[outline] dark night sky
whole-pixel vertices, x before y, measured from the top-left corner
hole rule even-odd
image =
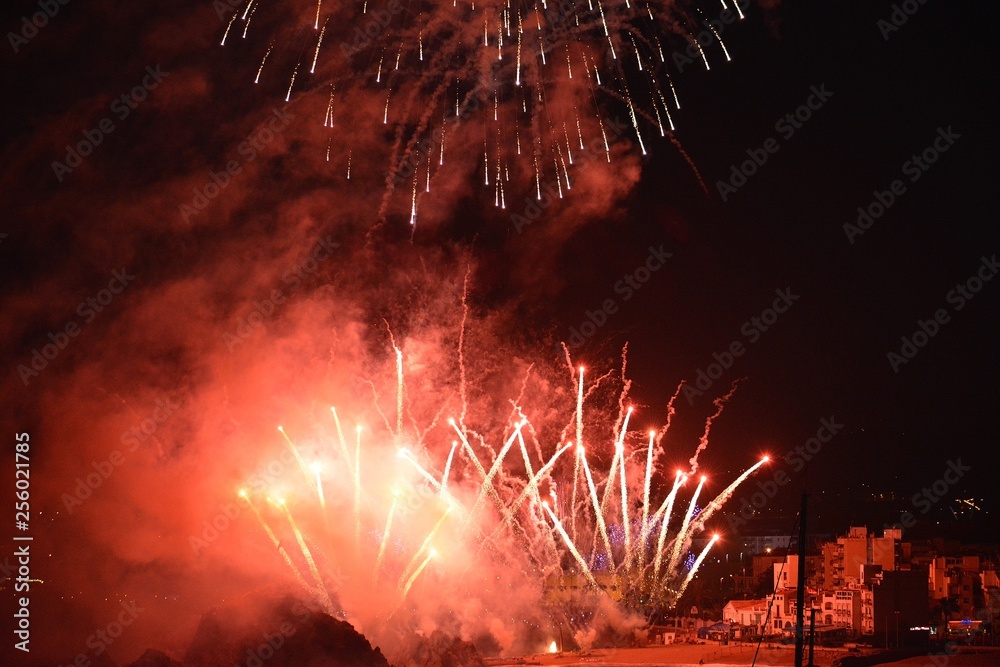
[[[985,494],[992,485],[996,437],[997,291],[992,282],[913,359],[894,374],[885,355],[945,302],[945,294],[997,251],[997,236],[990,212],[990,177],[997,140],[994,72],[989,54],[990,3],[928,3],[885,41],[876,23],[893,11],[889,3],[850,3],[784,4],[767,11],[757,9],[722,35],[735,59],[705,72],[699,62],[669,67],[682,98],[678,136],[709,190],[703,194],[677,150],[656,140],[623,216],[588,222],[546,258],[564,279],[555,300],[525,298],[521,305],[537,325],[563,337],[613,291],[614,282],[645,259],[648,245],[662,245],[675,256],[581,351],[604,360],[627,340],[644,403],[662,406],[680,379],[692,380],[731,341],[742,339],[741,325],[769,305],[774,289],[788,287],[802,299],[696,402],[703,409],[736,378],[748,378],[719,428],[733,442],[782,452],[804,441],[823,416],[836,415],[846,431],[813,468],[818,490],[865,484],[907,495],[937,478],[951,457],[963,456],[976,466],[962,483],[964,495]],[[22,289],[37,281],[48,260],[72,263],[71,220],[29,230],[30,198],[50,195],[57,185],[38,160],[21,157],[31,132],[74,108],[74,101],[123,88],[161,38],[128,31],[125,24],[157,25],[155,8],[117,9],[104,18],[69,5],[63,15],[13,58],[8,51],[7,174],[7,228],[31,250],[27,254],[7,240],[3,274]],[[510,300],[520,284],[503,276],[506,257],[521,250],[510,220],[495,215],[475,193],[462,205],[484,220],[451,225],[449,234],[475,240],[484,264],[484,281],[499,300]],[[903,162],[932,143],[939,127],[952,127],[962,138],[914,184],[868,232],[849,243],[842,226],[900,175]],[[168,174],[190,147],[157,154],[171,125],[160,126],[139,111],[128,138],[103,150],[145,161],[161,159]],[[779,138],[780,150],[724,203],[715,184],[769,137]],[[811,86],[824,86],[834,94],[790,139],[779,136],[774,123],[807,100]],[[209,56],[176,48],[173,67],[216,68]],[[119,183],[155,181],[155,173],[116,174]],[[199,142],[211,127],[177,136]],[[249,101],[225,96],[225,102],[243,108]],[[94,48],[109,43],[114,55]],[[193,119],[204,110],[186,109]]]
[[[838,488],[846,479],[906,494],[935,479],[952,456],[978,463],[962,485],[969,495],[986,493],[992,484],[996,437],[997,290],[991,282],[916,357],[894,374],[885,355],[945,302],[946,293],[998,250],[990,209],[990,177],[997,140],[994,71],[987,47],[992,16],[983,1],[955,6],[931,2],[884,40],[876,23],[893,11],[884,3],[786,3],[768,12],[758,10],[723,34],[734,60],[705,72],[698,62],[670,68],[682,98],[678,136],[709,188],[703,195],[677,150],[655,141],[639,184],[626,203],[628,212],[611,221],[590,221],[548,258],[565,280],[557,299],[524,300],[537,321],[563,337],[612,291],[615,281],[645,258],[647,246],[663,244],[675,257],[583,349],[583,354],[608,357],[627,339],[645,403],[661,406],[681,378],[689,380],[740,333],[742,324],[769,304],[774,289],[789,287],[802,298],[700,400],[705,405],[735,378],[749,378],[720,427],[731,438],[783,452],[804,440],[823,415],[836,415],[847,432],[813,469],[819,488]],[[73,107],[74,100],[119,89],[156,41],[124,30],[126,21],[155,26],[155,11],[133,8],[104,20],[73,5],[16,56],[6,53],[8,86],[7,228],[28,244],[29,255],[7,240],[3,272],[9,281],[28,287],[49,261],[72,261],[71,220],[30,231],[27,200],[53,192],[52,174],[18,155],[34,129]],[[901,164],[931,143],[940,127],[952,127],[962,138],[906,192],[868,232],[849,243],[841,226],[856,219],[856,209],[901,176]],[[451,227],[461,237],[476,237],[486,267],[519,250],[510,221],[485,212],[486,220]],[[769,137],[779,138],[780,151],[723,203],[715,184]],[[774,123],[807,100],[811,86],[823,85],[834,94],[790,139],[779,137]],[[142,137],[168,131],[139,114],[126,145],[111,143],[107,150],[149,159],[155,154]],[[174,54],[182,65],[199,67],[200,53]],[[496,281],[499,299],[510,299],[502,277]],[[115,55],[97,53],[95,44],[113,44]],[[475,195],[466,204],[474,214],[483,204]],[[158,156],[170,170],[177,156]],[[156,176],[121,174],[123,180]]]
[[[791,287],[801,298],[694,405],[704,408],[736,378],[748,378],[719,423],[718,438],[781,454],[813,436],[823,416],[835,416],[845,430],[818,455],[810,471],[811,491],[842,494],[823,509],[839,513],[827,530],[840,530],[848,519],[880,527],[910,507],[910,496],[937,480],[956,456],[974,468],[961,481],[959,496],[987,496],[985,508],[995,518],[997,368],[998,294],[992,281],[958,313],[945,295],[997,252],[998,236],[990,214],[990,182],[997,139],[997,98],[990,85],[992,65],[983,48],[990,19],[982,2],[955,7],[929,3],[885,42],[875,24],[892,10],[879,3],[786,3],[766,22],[759,18],[724,35],[735,62],[708,72],[694,65],[675,77],[685,106],[679,135],[710,190],[703,198],[676,151],[658,146],[629,205],[627,218],[613,225],[590,225],[559,258],[573,286],[559,305],[562,332],[585,320],[581,310],[596,307],[621,275],[640,264],[649,245],[662,243],[675,254],[663,275],[656,275],[612,320],[613,336],[601,329],[585,350],[607,354],[629,340],[633,372],[654,405],[666,400],[679,379],[693,380],[732,340],[748,341],[740,332],[742,324],[771,304],[775,288]],[[769,136],[779,139],[780,149],[724,204],[715,186],[750,149],[759,149]],[[948,308],[952,318],[917,356],[894,373],[886,356],[939,308]],[[896,178],[905,181],[906,191],[870,229],[850,243],[843,227]],[[939,127],[950,127],[962,137],[915,183],[901,171],[904,162],[931,144]],[[834,94],[789,140],[775,131],[775,122],[807,100],[811,86],[823,85]],[[862,488],[906,497],[889,508],[858,506]],[[788,508],[797,506],[797,488],[792,484],[781,492]]]
[[[178,207],[282,101],[287,77],[251,85],[262,43],[216,46],[223,27],[209,3],[69,3],[17,53],[1,48],[6,95],[1,140],[0,296],[5,433],[31,431],[38,444],[41,505],[52,514],[64,487],[164,392],[184,394],[185,410],[160,433],[185,462],[206,460],[223,421],[244,415],[241,434],[269,428],[312,388],[375,365],[368,353],[385,350],[382,317],[402,329],[455,313],[440,304],[459,292],[466,262],[475,265],[470,303],[484,329],[557,361],[562,341],[609,297],[618,309],[573,356],[590,367],[611,368],[626,342],[641,428],[663,422],[666,403],[682,379],[690,383],[736,340],[747,349],[700,397],[678,399],[677,432],[667,442],[670,461],[686,462],[715,400],[743,379],[715,427],[704,470],[729,480],[765,452],[778,458],[814,436],[825,418],[844,426],[801,473],[768,504],[769,527],[785,527],[804,487],[816,498],[817,528],[837,532],[860,522],[876,528],[915,508],[911,497],[943,476],[952,460],[970,468],[914,528],[912,536],[943,533],[997,540],[998,359],[1000,279],[991,280],[959,311],[945,296],[1000,251],[994,201],[998,142],[994,3],[929,0],[885,40],[877,24],[893,12],[892,2],[759,2],[722,35],[734,61],[711,52],[712,66],[666,64],[681,98],[676,138],[704,181],[704,191],[683,154],[644,122],[649,156],[615,141],[616,163],[579,169],[580,185],[520,234],[512,214],[524,210],[528,178],[510,192],[511,206],[499,213],[482,181],[480,129],[471,122],[456,130],[450,164],[410,238],[407,183],[393,196],[386,224],[372,230],[386,181],[383,149],[393,141],[392,129],[366,133],[384,98],[362,91],[342,112],[357,172],[349,187],[341,177],[347,150],[335,143],[336,173],[323,162],[325,88],[307,82],[289,106],[297,118],[191,226],[179,221]],[[158,535],[183,536],[173,558],[190,558],[183,539],[215,496],[240,468],[236,449],[219,446],[225,460],[192,482],[151,462],[127,481],[120,475],[99,502],[125,526],[160,526],[130,542],[98,521],[52,525],[53,543],[108,545],[124,561],[143,551],[172,553]],[[308,277],[296,299],[233,355],[220,344],[220,335],[331,229],[345,253]],[[138,275],[134,286],[26,389],[16,369],[123,265]],[[171,74],[63,184],[49,165],[155,63]],[[906,189],[873,226],[850,243],[843,227],[897,178]],[[896,373],[886,356],[942,307],[951,319]],[[780,148],[724,202],[716,184],[772,137]],[[355,347],[322,382],[312,375],[325,325]],[[903,171],[903,163],[932,144],[942,127],[960,136],[915,183]],[[662,245],[671,258],[626,302],[614,286]],[[786,288],[799,298],[755,343],[742,332]],[[833,93],[790,138],[775,123],[807,101],[814,86]],[[176,523],[145,504],[147,488],[180,488]],[[981,499],[982,512],[966,531],[946,511],[956,497]],[[36,5],[17,1],[0,24],[11,31]],[[346,304],[334,314],[317,314],[332,293]],[[601,102],[609,117],[628,118],[623,104]],[[414,304],[428,307],[426,319],[404,315]],[[273,70],[287,69],[289,57],[275,53]],[[871,503],[871,494],[896,494],[891,502]],[[95,548],[92,567],[112,560]],[[719,2],[707,2],[703,15],[717,16]]]

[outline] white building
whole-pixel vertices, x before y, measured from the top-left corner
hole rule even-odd
[[[825,625],[847,628],[853,634],[862,634],[862,622],[863,614],[862,591],[858,589],[839,589],[832,591],[824,591],[816,621]]]
[[[754,600],[733,600],[728,602],[723,609],[723,621],[749,629],[755,634],[760,630],[765,621],[767,614],[768,599],[758,599]]]

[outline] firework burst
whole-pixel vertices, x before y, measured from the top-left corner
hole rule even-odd
[[[360,122],[387,138],[385,192],[379,214],[384,219],[395,191],[404,192],[411,226],[417,222],[420,203],[452,155],[474,167],[497,208],[505,209],[512,194],[531,188],[540,201],[546,185],[554,185],[560,198],[573,189],[575,164],[593,159],[612,163],[616,138],[646,154],[653,136],[669,138],[687,159],[674,133],[681,98],[668,71],[671,53],[696,51],[705,68],[731,59],[719,31],[700,8],[670,1],[596,0],[454,0],[405,3],[395,0],[349,3],[276,2],[249,0],[230,16],[220,42],[255,59],[253,82],[315,112],[315,123],[323,128],[325,158],[349,178],[355,147]],[[739,4],[726,0],[711,10],[737,22],[745,17]]]
[[[585,369],[573,367],[576,407],[562,432],[574,432],[578,441],[546,440],[530,418],[531,410],[515,401],[498,447],[467,423],[466,409],[436,428],[418,430],[382,412],[384,429],[360,428],[354,455],[340,441],[339,417],[304,443],[281,428],[282,441],[296,463],[276,485],[282,492],[260,508],[246,491],[240,491],[295,580],[331,614],[346,615],[376,637],[398,624],[412,623],[475,599],[486,615],[510,616],[511,591],[534,591],[526,598],[542,600],[549,613],[569,617],[564,608],[591,608],[611,602],[624,609],[653,605],[672,607],[692,580],[718,535],[696,555],[689,550],[710,515],[764,460],[751,467],[702,509],[697,505],[709,482],[704,475],[689,496],[683,518],[671,529],[673,507],[694,470],[676,470],[662,499],[658,491],[669,476],[660,466],[670,423],[644,433],[628,431],[638,412],[626,405],[629,382],[623,382],[617,413],[611,413],[613,440],[585,445],[593,420],[585,413],[587,399],[611,373],[587,382]],[[570,601],[547,595],[551,583],[579,577],[586,583],[584,593]],[[396,407],[399,414],[406,412],[405,358],[396,354]],[[443,599],[450,601],[430,610],[424,598]],[[449,432],[458,436],[458,441],[435,442]],[[710,420],[701,443],[707,443]]]

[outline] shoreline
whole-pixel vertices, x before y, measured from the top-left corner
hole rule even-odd
[[[756,644],[700,644],[649,645],[645,647],[596,649],[588,651],[560,653],[546,653],[507,659],[496,658],[483,660],[488,667],[514,667],[520,665],[536,665],[542,667],[625,667],[633,665],[643,665],[647,667],[727,667],[756,665],[762,667],[791,667],[794,663],[794,645],[761,644],[755,663]],[[878,664],[900,667],[940,667],[942,658],[946,660],[948,667],[985,667],[1000,664],[1000,647],[985,647],[969,646],[960,648],[957,654],[945,656],[938,655],[933,648],[919,655]],[[862,657],[876,656],[885,652],[880,649],[866,649],[860,650],[843,648],[815,647],[813,665],[817,667],[831,667],[838,658],[850,656]],[[804,660],[808,663],[808,648]]]

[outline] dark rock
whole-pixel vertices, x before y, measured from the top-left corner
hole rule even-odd
[[[184,667],[181,663],[171,658],[165,654],[159,651],[151,649],[147,649],[143,655],[127,667]]]
[[[349,624],[316,610],[291,595],[280,597],[256,595],[247,597],[212,610],[204,615],[184,659],[185,667],[385,667],[387,663],[383,655]]]
[[[484,667],[483,659],[473,644],[451,636],[436,630],[430,637],[414,637],[396,659],[397,667]]]

